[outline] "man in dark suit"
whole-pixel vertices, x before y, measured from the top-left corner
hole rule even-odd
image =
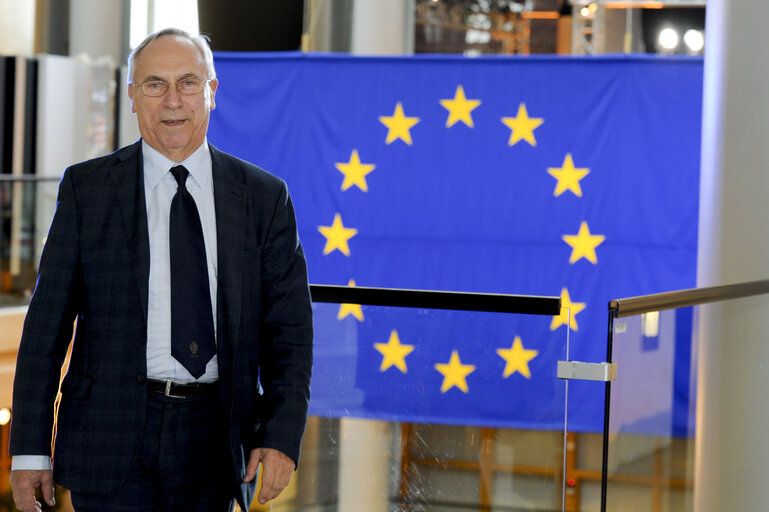
[[[40,487],[44,501],[53,503],[53,480],[70,490],[76,511],[223,511],[232,509],[236,499],[245,510],[254,496],[257,467],[262,464],[261,503],[276,497],[288,483],[297,463],[307,412],[312,353],[311,309],[305,262],[285,183],[255,166],[219,151],[206,142],[207,126],[218,84],[208,43],[203,38],[170,28],[148,37],[129,57],[129,91],[142,139],[110,155],[69,167],[60,183],[58,203],[40,263],[38,281],[24,325],[15,376],[10,449],[14,457],[11,479],[15,502],[23,512],[40,509],[33,492]],[[77,325],[68,371],[62,382],[51,471],[51,443],[60,373],[76,319]]]

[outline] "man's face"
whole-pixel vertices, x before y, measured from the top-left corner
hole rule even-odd
[[[183,95],[178,92],[175,83],[170,86],[167,93],[158,97],[145,96],[140,87],[129,86],[128,90],[132,103],[132,111],[137,114],[139,129],[142,137],[149,145],[175,162],[181,162],[201,145],[206,135],[210,112],[215,108],[214,97],[218,83],[213,79],[199,94]],[[151,43],[136,56],[132,80],[137,86],[149,80],[162,80],[169,83],[185,78],[193,77],[204,81],[208,79],[203,55],[194,44],[184,38],[176,36],[162,36]]]

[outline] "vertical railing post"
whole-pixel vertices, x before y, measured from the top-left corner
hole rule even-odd
[[[606,512],[608,480],[608,460],[609,438],[610,399],[611,387],[611,382],[610,380],[605,383],[605,396],[604,415],[603,438],[602,468],[601,489],[601,512]],[[609,317],[606,360],[609,364],[612,362],[614,320],[616,317],[617,310],[609,307]]]

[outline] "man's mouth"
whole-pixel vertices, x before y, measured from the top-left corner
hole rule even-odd
[[[162,123],[167,126],[173,127],[174,126],[179,126],[181,125],[186,121],[182,119],[176,120],[172,119],[170,120],[163,120]]]

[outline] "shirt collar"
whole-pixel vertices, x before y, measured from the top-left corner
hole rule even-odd
[[[207,139],[189,156],[183,162],[175,162],[170,159],[152,147],[142,138],[142,150],[144,169],[144,173],[149,182],[150,186],[154,189],[157,185],[165,176],[171,168],[177,165],[182,165],[189,171],[190,175],[203,190],[210,188],[211,176],[211,165],[210,152],[208,149]]]

